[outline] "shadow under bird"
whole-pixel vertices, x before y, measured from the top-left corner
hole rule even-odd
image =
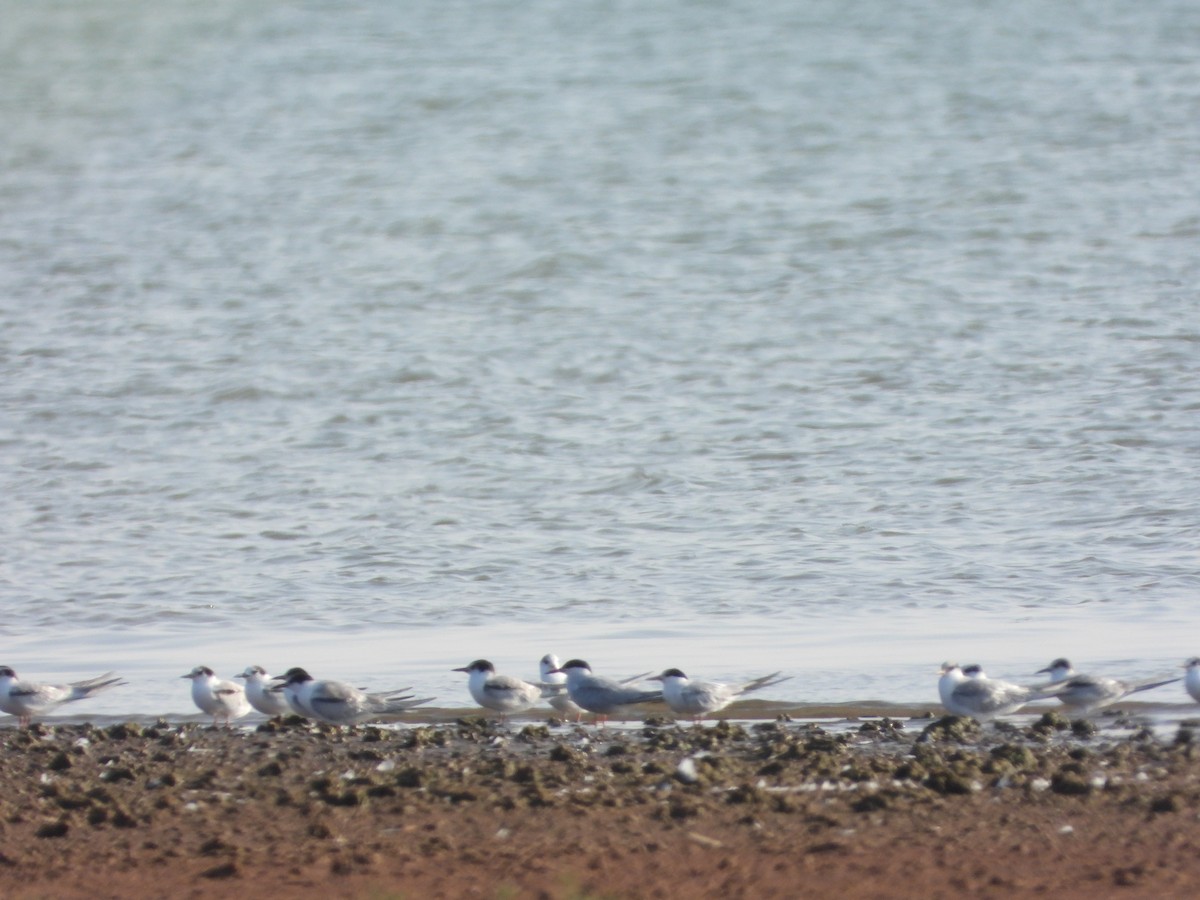
[[[285,696],[273,689],[272,676],[261,666],[253,665],[232,677],[245,680],[245,691],[247,700],[254,709],[270,717],[284,716],[293,712]]]
[[[468,689],[475,702],[486,709],[500,713],[502,721],[509,714],[527,710],[554,690],[554,685],[545,687],[524,681],[513,676],[497,674],[491,661],[479,659],[466,666],[451,670],[468,674]]]
[[[1054,696],[1073,711],[1085,712],[1107,706],[1135,693],[1148,690],[1181,680],[1179,677],[1151,679],[1131,682],[1110,678],[1077,673],[1066,658],[1059,658],[1043,669],[1038,670],[1038,674],[1049,673],[1051,686],[1057,686]]]
[[[24,727],[30,725],[34,716],[43,715],[64,703],[85,699],[107,689],[128,683],[111,672],[86,680],[62,684],[48,684],[23,681],[11,667],[0,665],[0,710],[17,717],[19,726]]]
[[[984,722],[996,717],[1014,713],[1030,701],[1054,697],[1057,689],[1053,686],[1034,688],[988,678],[980,666],[970,666],[965,669],[957,664],[948,662],[942,665],[938,686],[942,704],[951,715],[970,717]]]
[[[594,675],[587,661],[572,659],[556,670],[566,674],[568,694],[573,702],[583,709],[594,714],[600,724],[606,721],[609,715],[623,707],[638,704],[663,701],[662,690],[644,690],[606,677]]]
[[[251,709],[242,686],[234,682],[218,679],[213,670],[205,666],[197,666],[190,672],[180,677],[192,680],[191,694],[194,703],[203,712],[213,717],[213,728],[223,719],[227,726],[233,720],[246,715]]]
[[[679,669],[671,668],[648,680],[662,681],[662,692],[664,700],[675,714],[691,716],[695,722],[700,722],[704,715],[720,711],[744,695],[789,680],[790,676],[783,676],[777,672],[740,684],[732,684],[690,679]]]
[[[368,721],[394,716],[414,707],[430,702],[432,697],[415,699],[413,695],[404,693],[408,688],[385,692],[368,693],[345,682],[315,679],[302,668],[293,667],[282,676],[275,676],[274,680],[283,682],[272,690],[281,691],[295,712],[304,717],[335,725],[353,725]]]

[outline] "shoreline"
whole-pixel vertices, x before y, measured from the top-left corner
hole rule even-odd
[[[1137,719],[1108,727],[1052,713],[987,728],[956,718],[842,720],[838,727],[762,719],[691,726],[655,722],[602,730],[528,722],[503,726],[475,715],[444,724],[336,729],[292,719],[267,722],[254,729],[213,729],[192,723],[47,725],[0,731],[4,846],[0,856],[0,893],[12,897],[224,896],[249,889],[286,897],[543,897],[850,896],[928,897],[970,892],[980,896],[1099,896],[1132,885],[1141,893],[1175,894],[1200,888],[1200,740],[1186,724],[1164,737]]]
[[[841,722],[851,723],[870,718],[891,718],[912,721],[931,720],[947,715],[939,702],[898,702],[872,700],[829,702],[747,699],[737,701],[717,714],[703,720],[709,725],[721,720],[733,722],[788,721],[798,723],[816,722],[825,725]],[[72,713],[68,704],[57,714],[38,717],[35,721],[48,726],[69,725],[94,725],[100,727],[131,723],[146,727],[159,723],[178,725],[211,723],[210,717],[193,709],[189,712],[88,714],[84,711]],[[1169,702],[1146,700],[1124,700],[1092,713],[1089,718],[1099,722],[1132,716],[1148,718],[1155,726],[1174,726],[1192,719],[1200,720],[1200,704],[1192,702]],[[451,724],[461,719],[481,717],[495,719],[496,715],[473,705],[457,706],[422,706],[371,724],[408,727]],[[680,724],[691,724],[661,703],[649,703],[639,707],[625,719],[614,719],[609,723],[615,727],[637,727],[648,719],[659,723],[676,721]],[[566,724],[556,712],[548,707],[535,707],[506,717],[511,724]],[[1020,722],[1030,720],[1046,713],[1066,714],[1062,705],[1051,702],[1034,702],[1004,720]],[[251,729],[268,720],[262,713],[252,712],[232,723],[235,729]],[[0,730],[17,727],[17,717],[0,714]]]

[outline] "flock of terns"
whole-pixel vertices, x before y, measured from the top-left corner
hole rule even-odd
[[[689,717],[698,722],[747,694],[790,679],[778,672],[738,684],[693,680],[674,667],[652,677],[647,672],[622,681],[594,674],[587,662],[575,658],[561,665],[557,657],[549,653],[540,660],[540,681],[532,682],[497,673],[491,662],[481,659],[452,671],[467,673],[469,693],[479,706],[505,717],[545,702],[562,715],[579,721],[586,712],[594,715],[598,725],[624,707],[663,701],[676,715]],[[271,717],[293,714],[336,726],[390,718],[435,699],[415,697],[408,689],[372,693],[342,681],[315,679],[302,668],[291,668],[282,676],[272,676],[260,666],[250,666],[237,676],[245,685],[221,679],[207,666],[198,666],[182,677],[191,680],[191,699],[202,712],[226,724],[254,710]],[[1075,713],[1089,713],[1133,694],[1182,680],[1179,676],[1132,682],[1077,673],[1067,659],[1059,658],[1037,673],[1049,675],[1044,683],[1026,686],[988,678],[980,666],[942,665],[938,685],[941,702],[949,714],[985,720],[1014,713],[1028,702],[1055,698]],[[110,672],[92,679],[64,684],[41,684],[22,680],[11,667],[0,666],[0,710],[17,717],[20,727],[66,702],[74,702],[127,683]],[[1200,656],[1185,662],[1184,688],[1191,697],[1200,702]],[[642,680],[659,682],[661,687],[652,690],[638,685]]]

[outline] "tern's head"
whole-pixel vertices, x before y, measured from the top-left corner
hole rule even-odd
[[[940,670],[940,674],[948,674],[956,670],[962,671],[958,663],[947,661],[942,664]]]
[[[0,677],[12,678],[14,679],[18,677],[16,672],[11,667],[5,666],[0,666]]]
[[[586,662],[579,659],[573,659],[568,661],[553,671],[562,672],[571,675],[572,673],[583,674],[591,674],[591,666]]]
[[[256,676],[260,677],[264,677],[268,674],[263,667],[255,665],[247,667],[243,672],[235,675],[232,677],[248,679]]]
[[[682,681],[688,680],[686,675],[679,668],[671,668],[663,671],[660,675],[650,677],[646,680],[666,682],[669,680]]]
[[[1200,657],[1193,657],[1184,664],[1184,668],[1191,670],[1194,669],[1200,668]],[[0,669],[0,674],[4,674],[6,667],[4,669]],[[11,670],[6,670],[10,673],[11,673]]]
[[[490,674],[495,673],[495,667],[491,662],[485,659],[477,659],[466,666],[453,669],[452,671],[465,672],[471,674],[479,672]]]
[[[193,680],[204,678],[209,678],[214,676],[214,671],[206,666],[197,666],[190,672],[180,677]]]
[[[969,678],[982,678],[986,677],[984,673],[981,665],[973,664],[962,668],[963,674]]]
[[[286,685],[292,685],[299,684],[313,680],[312,676],[302,668],[298,667],[292,667],[282,676],[276,676],[275,680],[281,680]]]
[[[1038,670],[1036,674],[1041,674],[1048,673],[1055,679],[1060,679],[1068,676],[1074,672],[1070,662],[1065,658],[1057,658],[1050,663],[1047,667]]]

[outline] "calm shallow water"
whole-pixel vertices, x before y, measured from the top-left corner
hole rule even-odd
[[[378,687],[404,683],[466,705],[465,683],[445,670],[480,656],[527,677],[547,649],[619,674],[667,666],[732,679],[781,668],[797,676],[774,694],[797,700],[928,700],[942,659],[981,660],[994,677],[1026,678],[1058,654],[1117,676],[1160,672],[1195,654],[1200,418],[1196,147],[1200,145],[1200,11],[1188,3],[890,4],[848,13],[842,3],[425,3],[419,4],[109,2],[7,4],[0,36],[0,342],[4,533],[0,591],[5,661],[29,676],[75,676],[118,667],[137,688],[94,701],[97,712],[187,710],[184,670],[293,666]]]

